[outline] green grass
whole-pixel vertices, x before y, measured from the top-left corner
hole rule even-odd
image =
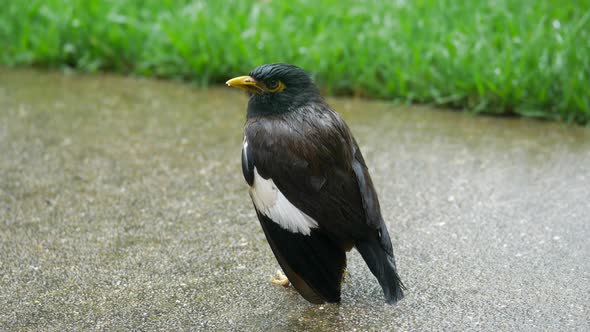
[[[32,65],[51,68],[70,67],[89,72],[105,70],[149,76],[188,79],[204,84],[223,82],[232,75],[243,74],[259,64],[278,61],[294,63],[312,72],[322,87],[332,94],[351,94],[407,102],[430,103],[482,113],[515,114],[587,124],[590,118],[590,0],[568,1],[544,0],[534,1],[512,0],[480,1],[429,0],[365,1],[338,0],[330,1],[253,1],[109,0],[28,0],[24,1],[5,1],[0,8],[0,62],[9,65]]]

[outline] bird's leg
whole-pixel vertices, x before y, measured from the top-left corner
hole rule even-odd
[[[288,279],[283,273],[281,270],[277,270],[276,274],[275,275],[271,280],[272,283],[276,285],[280,285],[284,287],[289,287],[290,283]]]

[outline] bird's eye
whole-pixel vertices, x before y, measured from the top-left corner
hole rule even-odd
[[[270,80],[266,85],[269,90],[273,90],[277,89],[279,85],[279,81],[275,80]]]
[[[285,84],[282,81],[278,80],[270,80],[266,82],[266,87],[267,91],[274,93],[276,93],[280,92],[286,88]]]

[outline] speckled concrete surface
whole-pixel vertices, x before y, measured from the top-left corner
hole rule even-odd
[[[346,99],[330,101],[344,116],[357,137],[372,172],[393,240],[401,275],[409,288],[406,299],[396,306],[385,306],[380,289],[356,251],[349,254],[348,278],[343,288],[343,304],[318,306],[308,304],[292,290],[270,285],[269,278],[278,267],[255,217],[240,171],[241,128],[247,99],[239,92],[222,88],[203,90],[184,84],[102,76],[83,76],[1,69],[0,74],[0,330],[254,330],[340,330],[344,331],[427,330],[519,330],[576,331],[589,330],[590,260],[590,131],[586,128],[518,119],[477,118],[469,115]]]

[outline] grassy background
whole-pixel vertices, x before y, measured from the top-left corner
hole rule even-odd
[[[294,63],[313,72],[321,86],[332,94],[352,94],[408,102],[423,102],[487,113],[514,114],[584,123],[590,121],[590,0],[570,1],[541,0],[537,1],[508,0],[486,1],[423,0],[369,1],[360,2],[350,0],[273,2],[267,1],[97,0],[29,0],[25,1],[4,1],[0,10],[0,62],[9,65],[32,65],[46,67],[70,67],[89,72],[105,70],[151,76],[187,79],[205,84],[222,82],[233,75],[245,73],[258,64],[278,61]]]

